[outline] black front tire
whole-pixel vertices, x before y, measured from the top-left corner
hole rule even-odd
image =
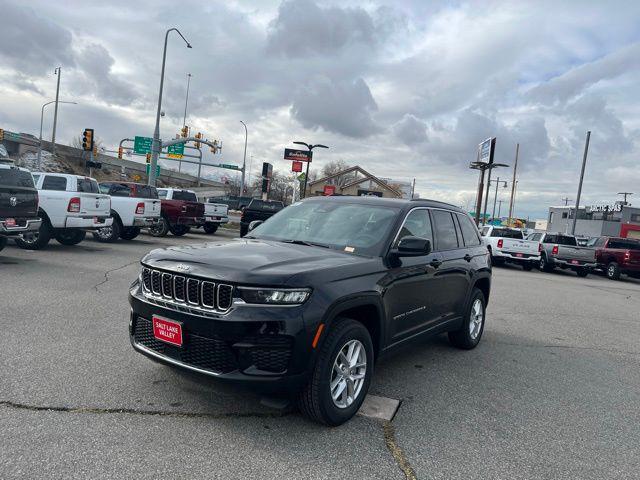
[[[204,224],[203,229],[205,233],[210,234],[215,234],[218,228],[218,225],[214,223],[208,222]]]
[[[248,232],[248,226],[243,226],[241,223],[240,230],[240,237],[244,237]]]
[[[465,312],[462,325],[458,330],[449,332],[448,337],[451,344],[458,348],[465,349],[472,349],[476,347],[481,339],[486,321],[486,300],[484,294],[480,289],[474,288],[472,292],[470,300]],[[479,313],[482,315],[480,323],[476,323],[478,319],[477,314]],[[472,323],[478,327],[472,330]],[[479,312],[476,310],[478,307],[479,304]]]
[[[308,418],[319,423],[332,426],[341,425],[353,417],[358,411],[368,391],[373,374],[374,356],[372,340],[368,330],[362,323],[346,318],[337,318],[329,330],[326,337],[322,343],[309,382],[300,393],[298,399],[298,405],[302,413]],[[366,355],[366,368],[361,389],[351,404],[345,408],[340,408],[334,403],[331,392],[330,383],[335,361],[343,347],[352,340],[358,340],[364,347]]]
[[[55,233],[55,239],[61,244],[67,246],[73,246],[78,244],[84,240],[86,236],[86,232],[82,230],[74,229],[63,229]]]
[[[169,231],[169,224],[168,220],[164,217],[160,217],[159,221],[153,226],[148,229],[150,235],[157,237],[163,237],[167,235]]]
[[[1,237],[0,238],[0,251],[1,251],[6,247],[7,243],[7,238],[3,236]]]
[[[18,247],[29,250],[39,250],[45,248],[48,244],[53,235],[53,229],[47,220],[43,219],[43,220],[38,231],[24,234],[22,237],[15,238],[15,242]]]
[[[619,266],[617,262],[610,262],[607,266],[606,274],[609,279],[613,280],[617,280],[619,279],[621,274]]]
[[[129,241],[134,239],[139,235],[141,231],[140,227],[125,227],[120,234],[121,239]]]

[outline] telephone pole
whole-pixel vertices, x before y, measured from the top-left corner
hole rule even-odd
[[[579,210],[579,206],[581,194],[583,183],[584,175],[586,164],[591,131],[587,131],[585,144],[581,171],[578,189],[577,195],[576,206],[573,221],[571,234],[575,236],[575,232]]]
[[[516,146],[516,151],[514,167],[513,172],[512,186],[510,202],[508,218],[507,222],[507,226],[510,226],[512,218],[515,198],[516,178],[517,169],[519,152],[519,142]]]
[[[572,199],[567,198],[569,197],[565,197],[560,200],[564,201],[564,205],[567,206],[568,206],[568,202],[572,201]]]
[[[623,204],[623,205],[627,205],[627,198],[629,195],[633,195],[633,192],[618,192],[617,195],[621,195],[624,197]]]
[[[56,95],[55,99],[54,116],[52,136],[52,152],[51,150],[52,155],[55,155],[56,144],[55,143],[55,139],[57,123],[57,119],[59,99],[59,94],[61,75],[61,67],[57,67],[54,71],[58,78],[57,79]]]

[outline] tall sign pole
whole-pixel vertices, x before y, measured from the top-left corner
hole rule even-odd
[[[516,175],[518,162],[519,150],[519,142],[516,146],[516,150],[515,161],[513,172],[512,187],[509,208],[509,212],[508,216],[507,227],[511,225],[513,210],[515,193],[516,183]]]
[[[59,98],[59,94],[61,75],[61,67],[57,67],[54,72],[57,76],[57,84],[55,101],[54,114],[53,128],[52,133],[52,154],[55,155],[55,146],[56,148],[55,140],[57,121],[58,108]]]
[[[489,171],[488,175],[486,191],[484,204],[483,221],[486,221],[488,204],[489,193],[491,182],[491,172],[493,168],[494,164],[494,160],[496,137],[492,137],[490,145],[490,153],[489,160],[487,168]]]
[[[580,177],[577,195],[576,206],[574,214],[572,227],[571,234],[575,236],[575,231],[576,227],[579,208],[581,193],[583,182],[586,164],[589,144],[590,139],[591,131],[587,131],[584,151]]]

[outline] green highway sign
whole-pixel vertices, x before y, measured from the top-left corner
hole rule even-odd
[[[225,164],[219,164],[218,166],[221,168],[236,170],[239,170],[239,168],[237,165]]]
[[[160,165],[156,165],[156,177],[159,177],[161,172]],[[151,166],[150,164],[146,164],[146,174],[149,175]]]
[[[167,153],[168,157],[173,158],[183,158],[184,152],[184,143],[181,143],[177,144],[171,145],[167,147]]]
[[[141,154],[151,153],[152,147],[153,139],[150,137],[135,136],[134,145],[134,153]]]
[[[305,181],[306,177],[306,174],[304,173],[302,173],[297,177],[300,182]]]

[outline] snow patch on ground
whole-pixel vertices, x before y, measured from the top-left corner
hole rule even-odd
[[[49,152],[42,149],[40,162],[38,162],[37,153],[33,152],[27,152],[21,155],[16,162],[17,165],[24,167],[32,171],[57,172],[64,174],[65,170],[55,157]]]

